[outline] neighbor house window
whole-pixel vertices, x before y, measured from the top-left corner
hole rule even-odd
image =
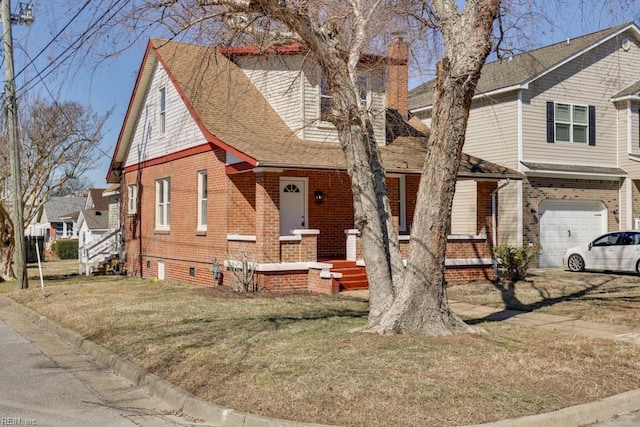
[[[160,134],[164,134],[166,129],[166,88],[162,87],[159,91],[159,130]]]
[[[207,171],[198,171],[198,222],[197,229],[203,231],[207,230],[207,211],[208,189],[208,178]]]
[[[170,225],[170,178],[164,178],[162,179],[156,180],[156,229],[164,230],[168,230]]]
[[[127,209],[128,214],[136,214],[137,212],[137,196],[138,188],[137,184],[131,184],[127,186],[128,204],[128,211]]]
[[[595,145],[595,107],[592,106],[547,102],[547,142],[560,142],[583,143],[591,145]]]

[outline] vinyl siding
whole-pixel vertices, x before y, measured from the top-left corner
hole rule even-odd
[[[610,97],[638,80],[637,61],[640,51],[635,41],[628,53],[619,48],[621,37],[609,41],[597,47],[530,84],[529,90],[524,92],[523,105],[523,157],[524,161],[565,164],[572,164],[617,167],[617,126],[618,112]],[[586,143],[546,142],[546,101],[560,102],[577,105],[593,105],[596,109],[596,146],[590,146]]]
[[[337,142],[338,138],[337,131],[333,125],[325,121],[320,120],[320,90],[321,72],[317,66],[310,66],[305,68],[304,73],[306,77],[304,80],[304,139],[312,141],[318,141]],[[380,67],[371,69],[363,69],[359,71],[360,75],[366,75],[369,79],[370,83],[369,104],[369,112],[371,113],[376,141],[381,145],[385,143],[385,89],[384,70]]]
[[[459,180],[456,184],[456,189],[452,206],[451,221],[451,229],[450,234],[474,235],[477,234],[477,211],[476,207],[477,201],[477,185],[475,181],[471,180]]]
[[[281,118],[298,137],[305,140],[324,142],[338,142],[338,135],[334,126],[330,123],[320,120],[320,89],[321,73],[317,66],[304,61],[302,56],[283,57],[275,56],[264,58],[249,57],[239,59],[238,64]],[[385,143],[385,100],[384,71],[381,67],[363,71],[370,78],[370,111],[372,115],[375,136],[380,145]]]
[[[519,240],[518,223],[518,211],[517,207],[518,193],[518,187],[516,182],[512,182],[500,190],[498,194],[498,234],[497,243],[503,245],[518,245]]]
[[[136,124],[131,145],[125,161],[124,167],[130,166],[204,143],[206,140],[161,64],[157,64],[151,84],[147,93]],[[159,89],[165,87],[166,93],[165,134],[159,134]]]
[[[475,156],[517,170],[519,166],[518,161],[518,103],[517,94],[509,94],[504,96],[479,99],[473,102],[470,112],[465,144],[462,151]]]
[[[639,104],[636,102],[632,102],[629,109],[627,101],[621,101],[619,107],[619,125],[618,130],[619,140],[618,153],[620,161],[620,167],[629,173],[629,176],[633,179],[640,179],[640,159],[632,159],[629,154],[640,157],[640,135]]]
[[[301,87],[304,75],[301,71],[303,64],[303,56],[286,56],[270,55],[272,56],[258,57],[254,56],[238,58],[237,62],[247,76],[286,124],[301,138],[304,134],[303,125],[304,110],[300,108],[302,97]]]
[[[474,156],[518,170],[518,101],[517,94],[513,93],[495,97],[477,99],[472,103],[463,151]],[[515,183],[511,183],[498,192],[498,244],[518,244],[518,222],[517,187]],[[465,228],[469,230],[469,225],[462,220],[458,213],[452,213],[452,232]],[[454,201],[467,199],[471,203],[469,189],[457,186]],[[427,126],[431,125],[430,111],[418,115]]]

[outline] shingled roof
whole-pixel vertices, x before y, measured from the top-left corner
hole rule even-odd
[[[475,94],[484,94],[506,88],[522,86],[538,78],[552,70],[600,44],[631,29],[635,30],[636,35],[640,30],[634,23],[627,23],[572,39],[554,44],[513,56],[507,59],[487,63],[483,66],[480,79]],[[409,105],[410,110],[431,106],[432,102],[433,88],[435,79],[413,88],[410,92]]]
[[[247,76],[231,59],[216,48],[154,39],[150,41],[135,90],[110,168],[110,182],[117,181],[114,172],[124,161],[135,128],[131,120],[137,116],[143,101],[134,99],[139,90],[144,91],[143,79],[149,79],[156,60],[164,66],[199,127],[209,142],[244,160],[253,167],[288,167],[330,169],[346,169],[345,159],[338,143],[307,141],[298,138],[269,104]],[[385,146],[381,147],[383,161],[388,171],[420,172],[425,155],[426,137],[415,136],[418,132],[408,136],[400,136]],[[483,174],[520,176],[517,172],[466,155],[460,174],[471,176]]]

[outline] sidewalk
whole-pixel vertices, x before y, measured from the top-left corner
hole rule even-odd
[[[543,329],[601,339],[608,339],[636,345],[640,345],[640,329],[635,329],[623,326],[584,321],[568,317],[535,312],[525,312],[501,309],[485,306],[474,305],[450,300],[450,304],[455,313],[463,317],[475,320],[494,321],[502,321],[528,327],[535,327]],[[344,291],[343,295],[367,301],[369,296],[368,290]]]
[[[483,306],[478,306],[454,301],[450,301],[453,310],[460,316],[489,321],[503,321],[527,327],[535,327],[543,329],[601,339],[607,339],[624,342],[640,346],[640,329],[635,329],[625,326],[611,325],[574,319],[569,317],[533,312],[523,312],[512,310],[506,310]]]

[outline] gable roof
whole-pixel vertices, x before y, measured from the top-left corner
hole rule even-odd
[[[77,212],[83,209],[86,201],[86,197],[64,196],[60,197],[56,196],[51,196],[43,206],[43,213],[41,219],[42,223],[46,222],[50,223],[61,222],[61,217],[66,216],[71,213]]]
[[[489,93],[502,90],[525,89],[528,84],[614,37],[626,32],[630,31],[640,38],[640,29],[633,23],[627,23],[603,30],[513,56],[507,59],[487,63],[483,66],[476,90],[476,95]],[[415,111],[432,105],[433,88],[435,79],[413,88],[410,92],[409,109]]]
[[[216,48],[161,40],[150,40],[112,160],[108,180],[113,183],[118,181],[117,171],[121,168],[132,140],[136,120],[141,110],[147,89],[153,76],[152,72],[158,62],[163,66],[195,121],[211,146],[221,148],[239,158],[252,167],[288,167],[330,169],[346,169],[345,159],[338,143],[307,141],[301,140],[284,122],[241,69],[226,55]],[[426,137],[411,136],[401,137],[380,149],[387,172],[420,173],[426,153]],[[461,173],[479,174],[486,170],[493,174],[506,173],[507,169],[478,159],[461,166]],[[514,171],[509,171],[514,177],[520,175]]]
[[[91,230],[105,230],[109,229],[109,219],[108,210],[94,209],[86,209],[81,212],[79,220],[79,224],[86,223],[87,227]]]
[[[89,209],[93,208],[103,210],[108,209],[109,205],[108,197],[103,196],[104,188],[89,188],[89,194],[87,198],[85,208]]]

